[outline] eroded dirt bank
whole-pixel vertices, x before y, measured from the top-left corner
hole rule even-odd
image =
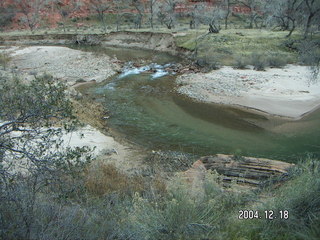
[[[175,55],[183,55],[185,56],[189,53],[184,49],[177,47],[175,43],[173,34],[167,33],[139,32],[120,31],[118,32],[113,32],[105,34],[58,34],[36,35],[10,36],[0,36],[0,45],[69,45],[73,44],[88,45],[96,45],[116,47],[127,48],[144,49],[165,52]]]

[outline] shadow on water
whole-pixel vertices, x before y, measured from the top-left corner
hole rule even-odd
[[[215,104],[206,104],[193,101],[175,93],[175,76],[171,74],[154,79],[149,72],[143,72],[138,74],[128,75],[122,78],[114,77],[104,82],[82,90],[95,97],[97,101],[101,101],[112,114],[108,122],[110,126],[122,133],[127,138],[150,148],[190,152],[199,155],[206,155],[220,153],[232,154],[237,152],[249,156],[266,157],[294,162],[308,153],[320,157],[320,110],[315,112],[298,121],[292,121],[280,118],[260,115],[239,109]],[[131,60],[143,56],[147,60],[146,64],[154,63],[154,53],[148,51],[109,49],[105,52],[110,55],[116,54],[118,58]],[[177,58],[164,54],[159,54],[157,63],[162,64],[176,62]]]

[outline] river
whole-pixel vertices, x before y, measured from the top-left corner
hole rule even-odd
[[[307,156],[320,157],[320,111],[318,110],[297,121],[263,115],[231,107],[214,104],[198,103],[176,93],[174,82],[177,74],[165,71],[166,67],[181,61],[181,59],[165,54],[139,50],[89,47],[81,49],[111,56],[116,56],[120,60],[127,62],[123,72],[99,84],[93,84],[80,90],[92,96],[97,100],[102,103],[111,114],[108,122],[111,127],[119,132],[126,138],[153,150],[168,150],[191,153],[197,155],[209,155],[218,153],[233,154],[283,160],[290,162],[295,162]],[[141,67],[134,67],[134,62],[139,62]]]

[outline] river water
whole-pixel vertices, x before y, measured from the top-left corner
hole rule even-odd
[[[172,56],[147,51],[107,48],[102,49],[90,48],[86,50],[117,57],[119,59],[127,63],[122,73],[103,82],[81,90],[93,96],[107,108],[111,115],[108,121],[109,125],[129,139],[154,150],[168,150],[186,152],[198,155],[207,155],[219,153],[232,154],[270,158],[294,162],[309,155],[316,157],[320,157],[320,111],[316,111],[304,118],[298,121],[287,120],[275,117],[269,117],[230,107],[213,104],[198,103],[176,93],[174,81],[177,75],[164,69],[170,64],[174,64],[182,60]],[[140,61],[141,66],[134,68],[134,63]]]

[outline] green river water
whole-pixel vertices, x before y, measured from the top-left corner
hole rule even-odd
[[[143,72],[139,74],[133,74],[122,77],[115,76],[99,84],[94,85],[81,90],[89,94],[104,105],[112,115],[108,121],[111,127],[121,133],[126,138],[154,150],[168,150],[192,153],[198,155],[209,155],[218,153],[237,154],[283,160],[290,162],[294,162],[309,155],[320,157],[320,130],[319,126],[320,120],[320,111],[318,110],[298,121],[294,121],[273,117],[267,117],[230,107],[213,104],[198,103],[176,93],[174,81],[177,75],[168,75],[153,79],[153,73]],[[144,64],[156,63],[160,65],[182,61],[174,56],[146,51],[123,49],[99,48],[89,48],[85,50],[96,52],[100,54],[116,55],[121,61],[138,61],[145,60]]]

